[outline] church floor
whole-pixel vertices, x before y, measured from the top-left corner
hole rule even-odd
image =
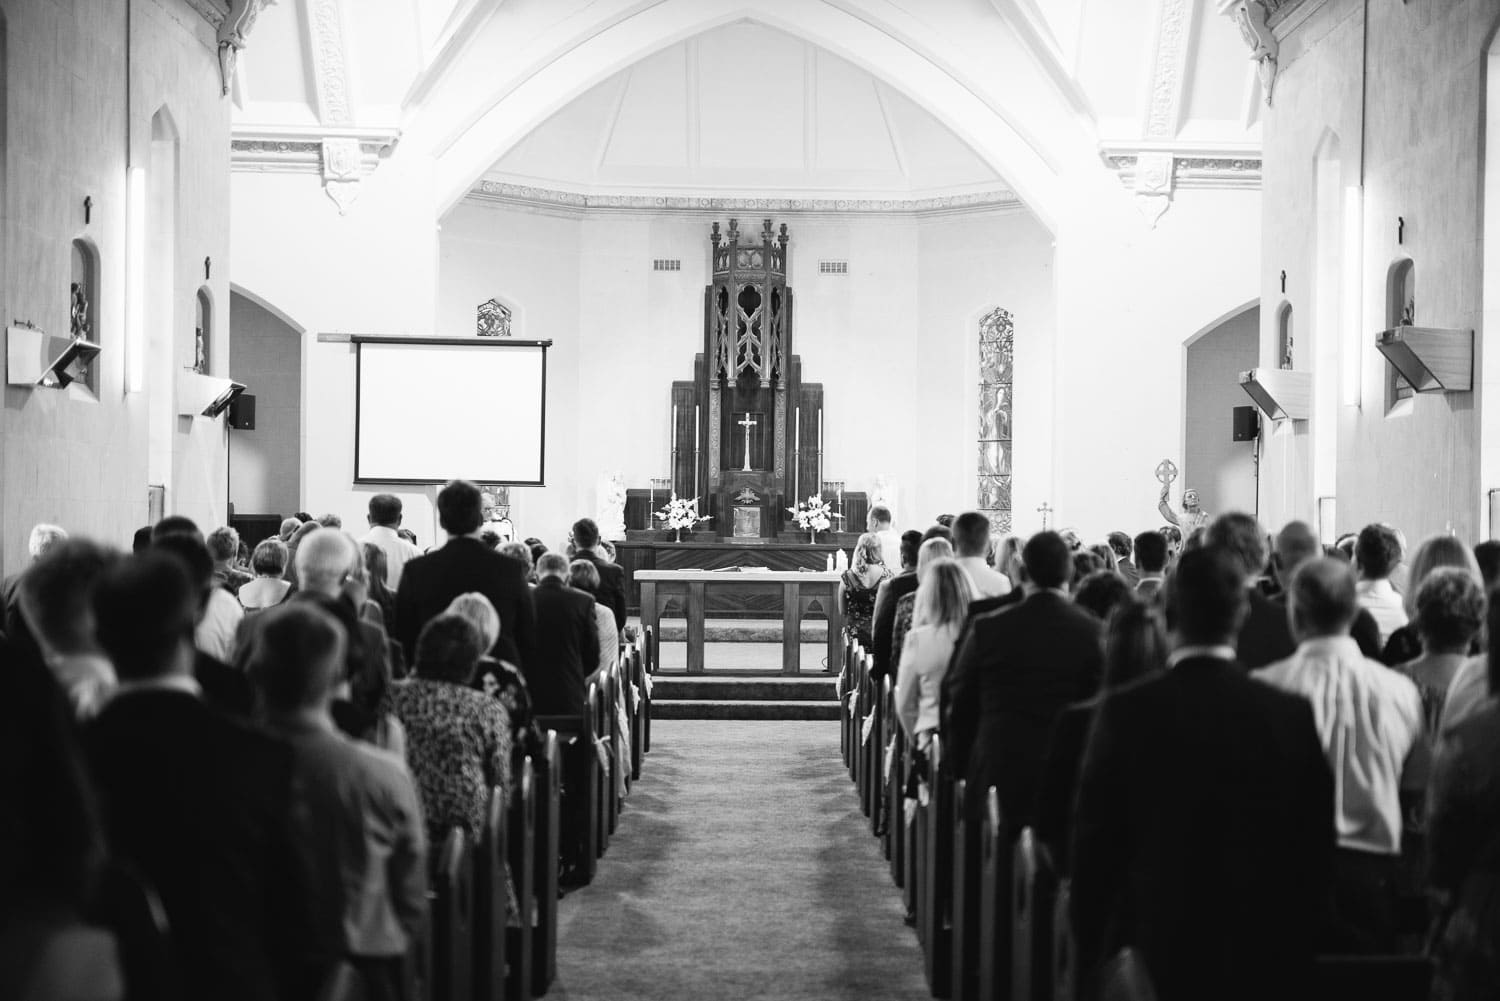
[[[824,722],[659,721],[653,725],[652,746],[593,885],[570,894],[561,904],[558,978],[547,997],[575,1001],[715,998],[724,1001],[832,1001],[842,999],[919,1001],[928,997],[918,942],[902,921],[901,900],[840,762],[838,725]]]

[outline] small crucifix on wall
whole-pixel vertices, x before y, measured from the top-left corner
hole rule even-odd
[[[748,412],[743,419],[736,423],[745,429],[744,436],[744,457],[742,471],[747,472],[751,471],[750,450],[751,445],[750,432],[759,423],[751,417]]]

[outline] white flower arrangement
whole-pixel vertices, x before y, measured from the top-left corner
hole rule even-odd
[[[831,528],[833,518],[838,516],[833,514],[829,503],[817,495],[812,495],[807,500],[787,509],[801,529],[812,532],[825,531]]]
[[[691,528],[700,522],[711,520],[711,516],[702,516],[698,514],[696,506],[698,498],[689,500],[678,498],[674,491],[666,507],[655,513],[655,517],[663,521],[667,529],[679,531]]]

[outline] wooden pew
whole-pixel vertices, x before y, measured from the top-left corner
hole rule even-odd
[[[884,776],[885,743],[889,703],[887,682],[871,679],[873,724],[868,745],[869,765],[868,787],[870,831],[871,835],[878,835],[880,830],[885,781]]]
[[[907,745],[905,732],[895,714],[893,684],[888,677],[884,682],[886,691],[888,731],[891,735],[890,752],[891,756],[890,775],[884,786],[885,816],[885,855],[890,864],[890,871],[893,882],[898,887],[903,886],[905,875],[904,855],[905,851],[904,795],[907,752]]]
[[[841,760],[847,769],[849,762],[850,749],[848,719],[847,692],[850,681],[854,674],[854,664],[859,644],[852,636],[846,635],[844,639],[844,665],[840,678],[841,683],[839,699],[840,747]]]
[[[506,792],[497,786],[491,789],[484,827],[474,862],[473,995],[476,1001],[505,1001],[507,964],[507,910],[506,877],[508,869],[508,808]],[[522,901],[523,915],[526,904]]]
[[[504,997],[507,1001],[530,1001],[532,996],[534,944],[537,889],[535,881],[537,789],[533,758],[527,755],[514,775],[515,789],[509,816],[507,856],[517,903],[521,911],[517,927],[506,927],[506,983]]]
[[[596,743],[602,743],[608,753],[602,763],[596,764],[599,774],[599,781],[593,785],[595,793],[595,819],[598,832],[596,843],[598,856],[602,857],[607,850],[613,828],[611,817],[613,797],[613,751],[611,718],[613,714],[610,699],[612,695],[607,672],[596,672],[594,682],[589,691],[589,704]]]
[[[1051,929],[1051,964],[1052,1001],[1077,1001],[1077,962],[1076,945],[1073,937],[1070,912],[1070,887],[1068,881],[1064,880],[1059,883],[1055,896]]]
[[[556,732],[564,762],[563,794],[573,806],[560,822],[561,842],[570,846],[577,840],[582,840],[581,857],[572,861],[580,867],[582,883],[591,882],[597,870],[597,860],[601,852],[599,845],[600,768],[594,746],[595,721],[598,717],[597,708],[598,694],[596,681],[591,677],[587,690],[585,710],[581,715],[537,715],[537,722],[542,729]],[[580,838],[576,838],[571,826],[573,810],[584,828]],[[580,788],[571,788],[569,781],[575,771]]]
[[[453,828],[445,839],[439,854],[429,895],[432,931],[431,1001],[470,1001],[473,995],[471,949],[472,945],[473,891],[472,856],[467,835],[460,828]]]
[[[978,904],[978,919],[976,940],[978,965],[977,982],[977,997],[990,1001],[997,1001],[1008,994],[1006,979],[1013,971],[1006,968],[1007,949],[1003,948],[1002,939],[1006,932],[1005,912],[1009,905],[1008,881],[1005,876],[1009,869],[1009,861],[997,790],[992,786],[987,791],[980,832]],[[1021,1001],[1029,995],[1015,994],[1014,1001]]]
[[[1049,857],[1029,827],[1022,831],[1015,847],[1011,872],[1010,919],[1011,935],[1009,952],[1012,976],[1010,997],[1015,1001],[1045,1001],[1052,997],[1052,966],[1053,910],[1056,894],[1056,877]]]
[[[923,834],[924,852],[919,920],[924,948],[924,970],[932,995],[937,998],[951,998],[954,924],[953,893],[954,800],[958,793],[945,765],[941,736],[935,735],[928,752],[930,772],[928,801]]]
[[[645,660],[644,669],[646,673],[654,675],[658,664],[658,653],[655,633],[648,625],[643,631],[644,656]],[[651,741],[651,697],[643,685],[643,696],[645,700],[644,711],[644,719],[642,739],[642,753],[649,753]]]
[[[951,800],[952,829],[951,892],[952,956],[951,967],[952,997],[957,1001],[973,1001],[978,995],[979,843],[980,825],[969,823],[966,802],[968,793],[965,779],[955,778]]]
[[[531,759],[535,789],[533,870],[532,881],[536,903],[536,920],[532,932],[531,982],[533,996],[544,996],[555,978],[558,935],[558,911],[562,765],[557,732],[547,730],[537,759]]]
[[[646,685],[644,676],[643,657],[639,647],[632,644],[630,650],[628,682],[631,686],[631,709],[630,713],[631,727],[631,765],[630,778],[632,782],[639,781],[644,751],[644,732]]]

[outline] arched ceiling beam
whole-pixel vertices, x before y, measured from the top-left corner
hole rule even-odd
[[[754,20],[811,42],[863,68],[924,107],[986,160],[1048,226],[1055,230],[1064,208],[1064,178],[1104,174],[1094,143],[1071,109],[1072,101],[1050,82],[1014,35],[991,16],[966,26],[988,34],[954,43],[951,32],[966,25],[925,23],[883,0],[766,0],[751,5],[738,0],[664,0],[610,3],[605,0],[537,28],[537,37],[525,39],[526,66],[480,93],[471,84],[486,76],[469,63],[487,57],[491,79],[497,65],[491,45],[472,44],[407,122],[404,145],[433,157],[436,207],[444,213],[465,196],[475,181],[520,139],[569,102],[626,67],[687,38],[738,20]],[[486,30],[502,33],[508,26],[498,17]],[[523,41],[512,34],[512,52]]]

